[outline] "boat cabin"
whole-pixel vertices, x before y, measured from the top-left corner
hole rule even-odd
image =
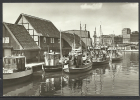
[[[55,66],[59,64],[60,57],[60,53],[56,53],[56,52],[49,53],[45,52],[44,54],[45,58],[44,56],[45,61],[45,65],[48,66]]]
[[[116,57],[117,56],[121,55],[121,53],[116,49],[108,49],[107,53],[109,54],[112,53],[112,56]]]
[[[97,47],[95,49],[94,47],[93,54],[93,62],[95,59],[95,63],[97,59],[97,62],[100,61],[106,60],[107,55],[106,51],[101,49],[102,48]]]
[[[26,60],[25,56],[9,56],[7,57],[3,57],[3,70],[11,70],[20,71],[24,71],[25,69]]]
[[[98,57],[96,58],[101,57],[102,53],[103,55],[103,50],[102,52],[101,48],[94,48],[93,52],[94,50],[94,56]]]

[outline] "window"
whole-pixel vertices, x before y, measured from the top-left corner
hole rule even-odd
[[[46,37],[44,37],[43,40],[44,43],[46,43]]]
[[[3,43],[9,43],[9,37],[4,37],[3,39]]]
[[[52,40],[49,42],[54,43],[54,38],[49,38]]]
[[[34,41],[38,41],[38,36],[34,36]]]
[[[34,35],[34,30],[29,30],[29,34],[32,35]]]
[[[38,42],[35,43],[38,45]]]
[[[60,39],[58,39],[58,43],[60,43]]]

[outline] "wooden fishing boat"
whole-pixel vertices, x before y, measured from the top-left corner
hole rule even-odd
[[[116,57],[112,57],[112,61],[117,61],[122,60],[123,56],[122,58],[122,55],[120,55]]]
[[[87,63],[86,65],[79,65],[79,68],[76,68],[76,65],[73,65],[68,68],[62,69],[65,71],[63,72],[70,73],[82,73],[88,71],[92,69],[92,62],[89,62],[91,63]]]
[[[45,53],[44,56],[45,54],[44,60],[45,58],[45,64],[43,66],[43,70],[46,72],[58,71],[62,71],[63,65],[63,64],[59,62],[61,60],[59,58],[61,57],[59,55],[61,54],[53,52],[51,53]]]
[[[64,78],[69,79],[82,79],[90,75],[92,75],[93,71],[94,70],[91,70],[87,71],[83,73],[74,74],[70,74],[64,73],[63,76]]]
[[[3,57],[3,66],[4,64],[3,69],[3,86],[13,85],[16,84],[24,82],[31,78],[31,77],[33,73],[32,69],[30,68],[25,68],[26,58],[25,56],[10,56],[8,57]]]
[[[67,68],[63,68],[63,71],[67,73],[82,73],[88,71],[92,69],[92,63],[90,58],[88,54],[87,56],[88,51],[87,53],[87,46],[86,49],[85,56],[84,53],[82,50],[82,45],[77,49],[76,49],[74,45],[74,49],[73,48],[70,54],[72,55],[68,55],[72,57],[72,58],[69,59],[69,63],[67,65],[63,65],[68,67]],[[81,31],[81,23],[80,25],[80,33]],[[86,24],[85,26],[85,32],[86,30]],[[75,38],[74,40],[74,44],[75,44]],[[80,42],[82,43],[81,40],[80,38]],[[81,39],[81,36],[80,37]]]
[[[121,53],[116,50],[118,49],[108,49],[109,52],[111,57],[112,61],[117,61],[122,60],[123,57]],[[112,53],[112,54],[111,55],[111,53]]]
[[[110,58],[105,59],[107,60],[97,61],[93,61],[92,64],[93,67],[102,65],[107,64],[109,64]]]
[[[64,72],[69,73],[80,73],[88,71],[92,69],[92,63],[90,59],[89,60],[87,55],[83,57],[83,53],[82,55],[80,48],[79,50],[73,51],[72,55],[70,56],[72,56],[71,60],[70,58],[68,62],[70,62],[66,65],[64,65],[64,69],[63,67]],[[76,62],[75,58],[76,59],[75,57],[77,57],[77,64]],[[86,56],[86,60],[85,58]]]
[[[44,54],[45,58],[44,56],[45,62],[45,64],[43,66],[43,71],[48,72],[58,71],[62,71],[63,65],[62,57],[63,59],[62,55],[62,51],[61,40],[61,30],[60,32],[60,53],[52,52],[51,53],[47,52],[49,53],[45,52]]]
[[[103,53],[103,50],[101,48],[97,47],[95,48],[94,49],[94,50],[92,54],[93,58],[92,56],[92,66],[94,67],[106,64],[109,64],[110,58],[107,54],[105,50]],[[103,56],[104,54],[104,58]]]

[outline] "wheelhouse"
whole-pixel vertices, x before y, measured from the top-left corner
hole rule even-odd
[[[45,60],[45,65],[48,66],[55,66],[59,64],[60,57],[60,53],[54,52],[50,53],[46,53],[44,54],[45,58],[44,56]]]
[[[25,69],[26,60],[25,56],[9,56],[7,57],[3,57],[3,69],[8,69],[6,70],[11,69],[18,71],[24,71]]]

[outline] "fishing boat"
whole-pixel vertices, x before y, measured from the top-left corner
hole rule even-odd
[[[93,54],[92,57],[92,65],[93,67],[102,65],[107,64],[109,64],[110,58],[105,52],[106,51],[101,50],[101,48],[96,48],[98,47],[94,48],[94,50],[92,54]]]
[[[96,38],[97,38],[96,33],[96,29],[95,27],[95,32],[94,41],[95,39],[94,44],[95,44],[94,48],[91,52],[92,56],[92,64],[93,68],[99,66],[106,64],[109,64],[110,58],[108,54],[107,56],[107,50],[108,46],[103,45],[102,35],[103,35],[101,28],[101,24],[100,27],[100,37],[98,37],[99,39],[99,44],[97,45],[96,41],[97,43]]]
[[[70,62],[66,65],[64,66],[68,66],[63,68],[63,69],[65,73],[82,73],[88,71],[92,69],[92,63],[90,58],[88,54],[87,56],[87,46],[86,49],[85,54],[82,49],[82,45],[77,49],[74,48],[72,51],[73,52],[69,54],[72,54],[68,56],[70,56],[70,58],[68,62]],[[80,34],[81,32],[81,23],[80,25]],[[81,35],[80,38],[80,43],[82,43],[81,40]],[[85,31],[86,29],[86,24],[85,26]]]
[[[93,70],[90,70],[84,73],[73,74],[69,74],[65,73],[63,74],[64,78],[69,79],[82,79],[88,76],[93,74]]]
[[[63,70],[65,71],[63,72],[70,73],[80,73],[88,71],[92,69],[92,63],[90,59],[90,58],[87,57],[85,61],[85,55],[83,58],[83,55],[80,50],[78,53],[78,50],[74,56],[73,54],[71,60],[70,58],[68,62],[70,62],[68,64],[64,66]],[[68,67],[65,67],[66,66]]]
[[[122,55],[118,50],[114,48],[115,49],[108,49],[108,53],[110,53],[110,58],[111,56],[112,61],[117,61],[122,60],[123,56]]]
[[[27,81],[29,79],[30,79],[33,73],[32,69],[27,67],[25,67],[26,63],[26,57],[24,56],[9,56],[7,57],[3,57],[3,86],[13,85],[16,84]]]
[[[60,58],[59,60],[60,56],[60,53],[53,52],[49,53],[46,52],[44,55],[45,57],[44,56],[45,62],[45,64],[43,66],[43,70],[46,72],[57,71],[61,71],[63,67],[63,65],[64,64],[60,63]]]
[[[44,52],[45,65],[44,63],[43,67],[43,71],[48,72],[58,71],[62,71],[63,65],[63,63],[62,58],[63,60],[62,53],[61,39],[61,30],[60,33],[60,53],[56,52],[50,52],[52,53],[46,52]]]

